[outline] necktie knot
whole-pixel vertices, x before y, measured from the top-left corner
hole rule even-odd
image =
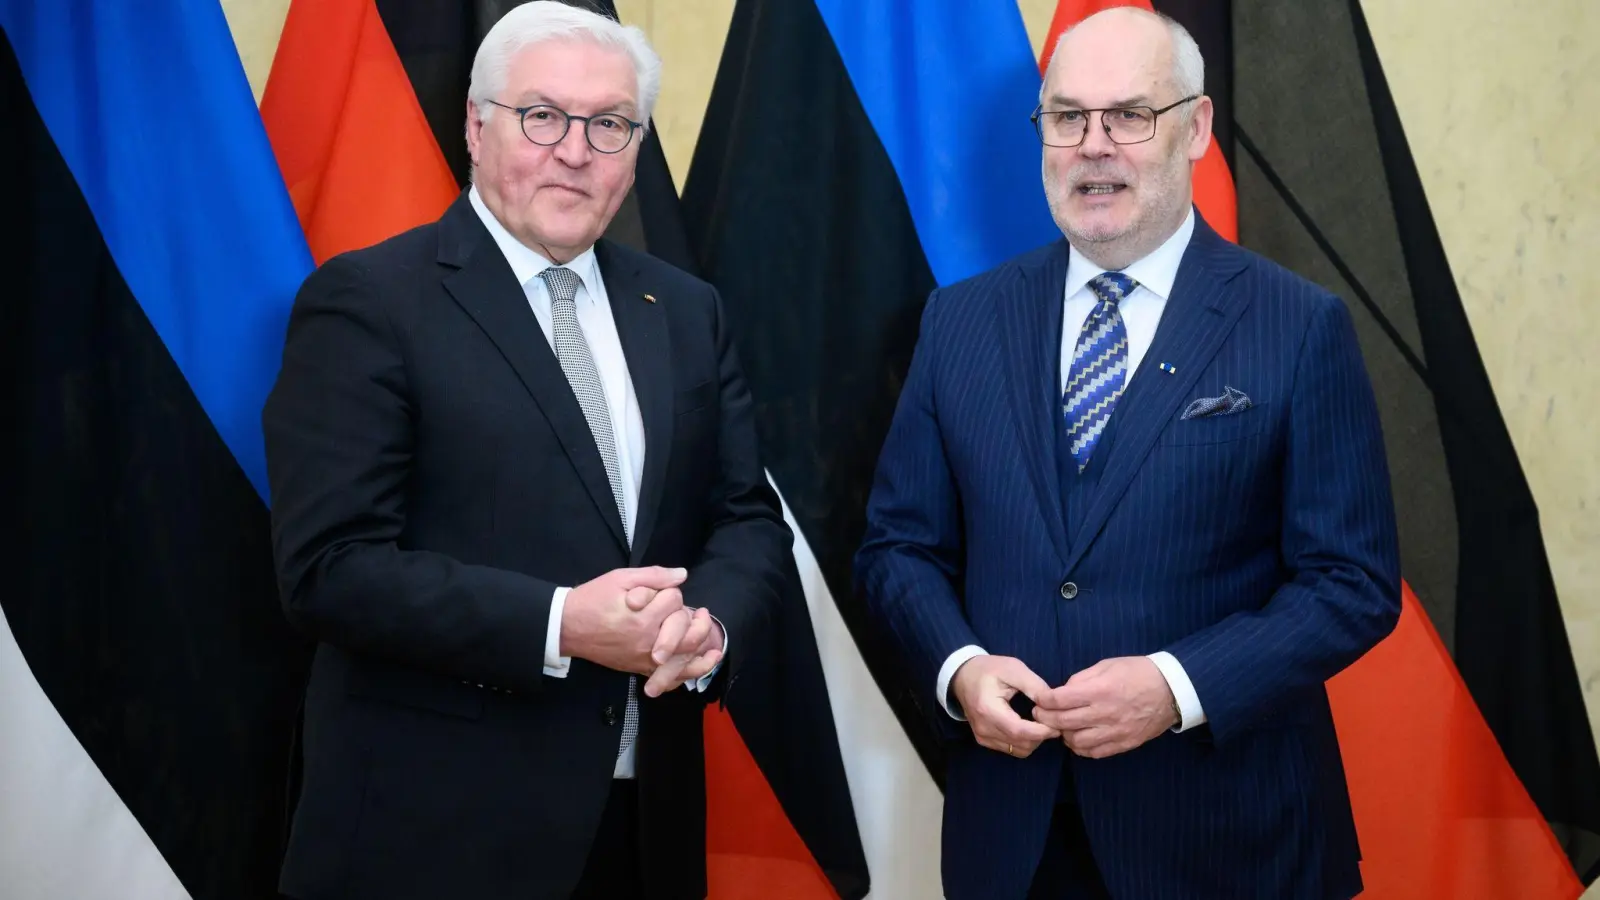
[[[553,301],[573,301],[581,281],[580,277],[570,269],[558,266],[552,266],[542,271],[539,276],[543,281],[550,292]]]
[[[1129,294],[1137,286],[1137,282],[1130,277],[1120,272],[1108,272],[1099,274],[1089,281],[1089,286],[1100,301],[1114,305]]]

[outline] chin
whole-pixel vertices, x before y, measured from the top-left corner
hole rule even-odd
[[[1086,217],[1069,223],[1068,232],[1079,240],[1095,243],[1103,243],[1117,240],[1125,236],[1132,230],[1130,224],[1126,221],[1111,220],[1103,217]]]

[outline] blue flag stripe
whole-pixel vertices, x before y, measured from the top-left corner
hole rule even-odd
[[[934,277],[941,286],[981,272],[1020,252],[1060,238],[1043,195],[1040,174],[1041,148],[1028,116],[1036,104],[1041,79],[1016,0],[885,0],[873,4],[842,0],[815,0],[863,105],[895,168]]]
[[[265,502],[267,495],[260,412],[278,368],[287,316],[298,286],[312,268],[311,257],[277,166],[223,13],[215,0],[151,3],[93,2],[89,0],[0,0],[0,22],[13,46],[39,113],[82,191],[121,274],[231,452]]]

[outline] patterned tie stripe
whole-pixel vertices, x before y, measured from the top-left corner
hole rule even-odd
[[[1126,382],[1128,354],[1127,334],[1118,304],[1137,284],[1127,275],[1107,271],[1090,280],[1089,285],[1099,301],[1087,318],[1076,343],[1062,400],[1062,413],[1066,421],[1071,453],[1081,473],[1088,464],[1097,442],[1112,414]]]
[[[551,296],[552,334],[557,358],[583,411],[605,467],[619,515],[625,526],[627,521],[620,464],[604,388],[591,352],[577,317],[575,299],[581,280],[575,272],[563,267],[549,267],[539,274]],[[629,676],[620,757],[636,738],[638,721],[637,677]]]

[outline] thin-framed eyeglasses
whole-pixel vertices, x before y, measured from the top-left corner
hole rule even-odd
[[[1077,147],[1086,139],[1092,113],[1100,113],[1102,128],[1112,142],[1123,145],[1141,143],[1154,139],[1158,116],[1200,97],[1196,93],[1157,110],[1144,105],[1093,109],[1045,110],[1040,106],[1035,108],[1030,118],[1042,143],[1056,147]]]
[[[585,139],[593,149],[601,153],[612,154],[622,151],[630,142],[635,132],[643,127],[642,123],[614,113],[585,116],[572,115],[553,105],[541,104],[522,107],[514,107],[487,99],[488,104],[517,113],[522,134],[532,143],[543,146],[556,145],[566,137],[572,121],[583,122]]]

